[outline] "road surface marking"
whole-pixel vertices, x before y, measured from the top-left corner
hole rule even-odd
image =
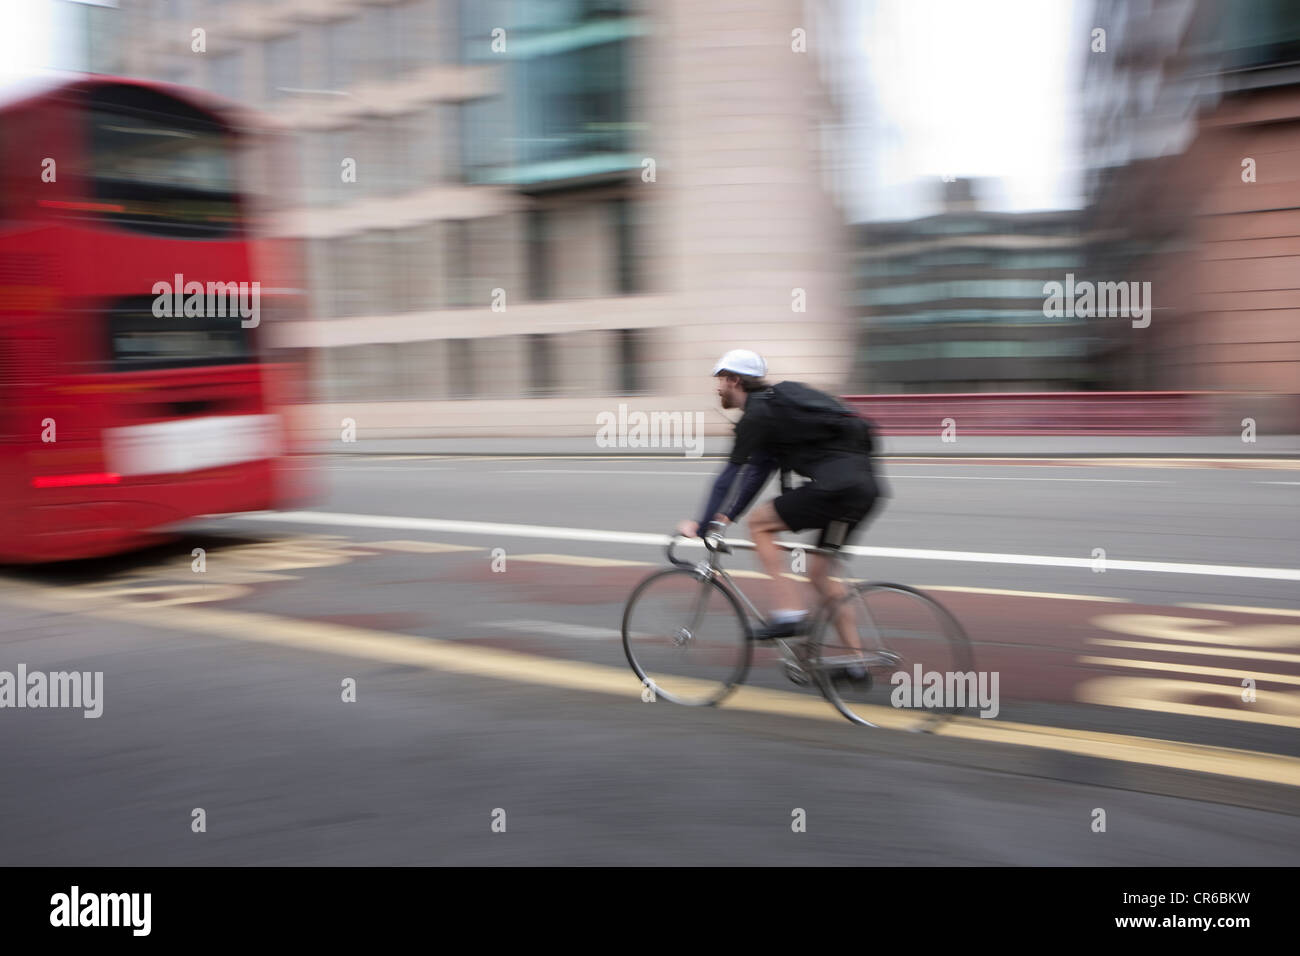
[[[1203,643],[1218,647],[1300,647],[1300,624],[1258,623],[1232,624],[1226,621],[1183,617],[1167,614],[1107,614],[1094,617],[1088,622],[1101,629],[1125,635],[1193,644]]]
[[[370,462],[374,460],[356,461],[348,460],[347,464],[350,470],[380,470],[404,472],[408,474],[422,474],[432,471],[445,471],[452,470],[451,465],[427,466],[416,468],[408,466],[374,463]],[[377,461],[392,462],[400,459],[380,459]]]
[[[368,548],[417,553],[437,553],[473,551],[480,552],[487,549],[479,546],[460,545],[445,543],[398,539],[385,541],[364,543],[359,546]]]
[[[1181,663],[1121,658],[1080,657],[1078,662],[1089,664],[1120,668],[1144,669],[1230,678],[1238,680],[1248,678],[1260,681],[1293,684],[1300,685],[1300,676],[1279,674],[1266,671],[1246,670],[1230,668],[1221,668]]]
[[[533,620],[487,621],[478,626],[485,628],[493,628],[523,632],[535,635],[540,633],[563,638],[577,638],[587,640],[607,640],[614,639],[621,640],[621,631],[611,628],[601,628],[556,622]]]
[[[1300,663],[1300,654],[1282,652],[1229,648],[1213,647],[1205,645],[1188,645],[1167,643],[1145,642],[1103,638],[1088,638],[1087,643],[1111,647],[1116,647],[1137,650],[1154,650],[1176,654],[1181,653],[1197,655],[1228,657],[1255,660],[1279,661]]]
[[[1288,616],[1300,616],[1300,610],[1292,609],[1282,609],[1264,608],[1249,606],[1238,606],[1192,603],[1183,603],[1175,606],[1192,609],[1222,611],[1238,613],[1249,613]]]
[[[1173,679],[1124,676],[1096,678],[1082,682],[1076,689],[1076,699],[1085,703],[1129,709],[1161,712],[1189,716],[1295,728],[1300,728],[1300,694],[1261,690],[1256,691],[1256,700],[1245,709],[1186,703],[1187,699],[1223,698],[1236,704],[1241,704],[1242,686],[1189,681]]]
[[[610,531],[568,527],[465,521],[431,518],[298,511],[242,516],[249,520],[350,527],[385,528],[459,534],[493,535],[663,546],[670,540],[667,534]],[[1095,559],[1057,556],[920,549],[847,546],[842,550],[851,554],[871,557],[1091,569]],[[1105,564],[1107,571],[1130,571],[1275,580],[1300,581],[1300,569],[1124,560],[1107,557]],[[699,540],[682,541],[684,547],[701,547]]]
[[[594,475],[609,476],[609,471],[594,469],[510,469],[493,472],[499,474],[555,474],[578,475]],[[716,478],[718,472],[688,472],[668,470],[620,470],[619,475],[659,475]]]
[[[884,477],[891,480],[898,479],[969,480],[1002,481],[1043,481],[1076,482],[1129,483],[1175,483],[1170,480],[1136,479],[1114,479],[1071,477],[1032,477],[1010,476],[960,476],[892,474],[885,472]]]
[[[521,561],[573,566],[606,567],[655,566],[652,562],[564,554],[542,553],[528,554],[507,555],[508,561]]]
[[[23,606],[121,621],[145,627],[207,634],[244,642],[262,643],[522,683],[612,695],[639,707],[642,687],[631,670],[324,622],[305,621],[265,614],[183,606],[169,608],[165,615],[113,601],[69,609],[58,587],[32,586],[4,598]],[[1300,786],[1300,759],[1274,754],[1093,731],[1076,730],[975,718],[957,718],[937,728],[939,735],[988,743],[999,743],[1138,764]],[[824,701],[809,695],[744,686],[723,705],[730,709],[838,723],[844,720]]]
[[[938,585],[911,585],[920,590],[927,590],[1005,596],[1113,603],[1134,603],[1133,599],[1082,594],[1030,591],[964,586]]]
[[[890,480],[905,479],[1011,481],[1052,481],[1075,482],[1131,483],[1174,483],[1169,480],[1137,479],[1115,479],[1072,477],[969,476],[891,474],[886,472],[882,475]],[[497,472],[505,474],[541,474],[594,475],[609,476],[609,471],[601,469],[510,469]],[[716,477],[716,472],[657,470],[640,470],[620,469],[619,475],[654,475],[685,476],[711,478]]]

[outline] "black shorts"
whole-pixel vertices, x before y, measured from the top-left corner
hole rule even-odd
[[[818,548],[837,549],[845,545],[876,508],[880,499],[879,490],[870,472],[860,475],[851,485],[841,481],[821,482],[815,481],[784,493],[772,501],[773,506],[784,524],[794,533],[814,528],[821,531],[817,544]]]

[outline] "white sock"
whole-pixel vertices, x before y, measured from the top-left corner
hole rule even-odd
[[[806,616],[807,611],[803,609],[778,609],[773,612],[772,619],[775,623],[792,623],[802,619]]]

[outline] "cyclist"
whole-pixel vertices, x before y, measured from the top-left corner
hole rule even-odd
[[[676,530],[687,537],[704,536],[710,524],[724,527],[742,514],[776,469],[780,469],[783,494],[755,509],[747,522],[761,565],[770,578],[775,607],[767,625],[754,631],[756,641],[803,635],[809,620],[793,581],[783,576],[782,550],[775,544],[779,532],[819,529],[818,547],[835,551],[844,545],[873,510],[882,494],[873,473],[871,431],[866,422],[831,396],[794,381],[768,385],[766,362],[755,352],[736,348],[722,356],[713,371],[722,408],[743,410],[727,465],[715,481],[700,521],[681,521]],[[832,564],[828,555],[813,554],[808,573],[812,584],[824,600],[843,595],[843,586],[829,577]],[[847,612],[836,623],[848,648],[860,645]],[[788,476],[792,471],[811,480],[791,490]],[[862,677],[863,668],[849,665],[847,677]]]

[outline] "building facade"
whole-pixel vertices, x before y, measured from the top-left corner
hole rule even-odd
[[[278,346],[310,351],[319,387],[314,429],[323,439],[338,434],[342,418],[355,419],[359,437],[595,434],[597,414],[623,404],[646,410],[705,410],[716,403],[708,373],[716,356],[730,347],[753,347],[768,356],[773,374],[843,389],[850,376],[853,331],[846,280],[848,237],[836,191],[840,96],[836,70],[846,54],[834,1],[775,0],[759,5],[720,0],[397,0],[124,0],[127,72],[203,87],[268,113],[295,132],[299,166],[281,216],[282,232],[306,241],[311,275],[311,312],[270,329]],[[725,419],[710,413],[711,432],[728,429]],[[205,50],[194,51],[194,29],[203,29]]]
[[[1053,391],[1090,388],[1093,380],[1093,354],[1098,346],[1094,323],[1072,317],[1050,318],[1045,312],[1044,284],[1082,273],[1084,244],[1076,211],[1007,213],[979,210],[969,180],[940,183],[944,199],[942,212],[915,220],[859,224],[854,249],[855,297],[860,323],[854,378],[855,391],[885,393]]]
[[[1149,329],[1113,328],[1104,348],[1112,388],[1222,390],[1246,394],[1244,408],[1262,409],[1278,431],[1300,428],[1300,245],[1300,7],[1285,0],[1261,0],[1248,4],[1187,0],[1134,4],[1103,0],[1093,8],[1096,27],[1106,30],[1106,50],[1091,53],[1083,80],[1086,127],[1089,263],[1094,274],[1151,282],[1156,306]]]

